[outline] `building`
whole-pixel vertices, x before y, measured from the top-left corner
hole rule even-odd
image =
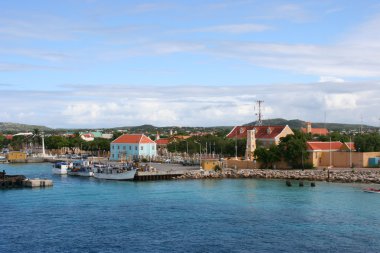
[[[12,151],[7,154],[7,158],[9,162],[26,162],[27,156],[26,152],[16,151]]]
[[[227,138],[231,138],[231,139],[235,138],[240,139],[247,138],[248,130],[254,130],[255,136],[256,141],[258,141],[264,146],[268,147],[273,144],[278,145],[280,141],[280,138],[284,137],[290,134],[294,134],[293,132],[288,125],[284,126],[236,126],[231,130],[229,134],[227,134]]]
[[[91,133],[85,133],[80,135],[81,139],[82,139],[87,142],[92,141],[94,140],[95,136]]]
[[[366,162],[362,159],[360,159],[362,153],[356,152],[351,151],[355,151],[354,142],[347,142],[343,143],[339,141],[328,142],[310,141],[307,144],[307,151],[309,154],[308,158],[309,162],[313,164],[313,167],[327,167],[331,166],[336,167],[351,167],[350,163],[355,166],[359,167],[368,166],[368,158]]]
[[[143,134],[124,134],[113,141],[110,145],[110,160],[118,161],[125,160],[134,160],[143,158],[150,159],[154,158],[157,154],[156,143],[148,137]]]
[[[306,128],[301,128],[301,131],[304,133],[309,133],[313,135],[324,135],[324,136],[328,135],[329,132],[327,128],[312,128],[311,123],[312,122],[307,122],[306,124]]]

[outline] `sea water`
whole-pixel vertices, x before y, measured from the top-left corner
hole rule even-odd
[[[364,185],[328,183],[318,182],[314,188],[305,182],[305,187],[299,187],[294,182],[293,187],[287,187],[284,180],[229,179],[219,180],[182,180],[139,182],[123,182],[99,180],[92,178],[87,178],[52,175],[50,164],[25,164],[21,165],[0,165],[0,170],[5,170],[9,174],[22,174],[30,178],[36,177],[54,179],[54,186],[50,188],[0,190],[0,252],[380,252],[380,194],[362,192]]]

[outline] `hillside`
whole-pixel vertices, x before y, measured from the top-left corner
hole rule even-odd
[[[306,121],[303,121],[298,119],[288,120],[280,118],[275,118],[277,119],[273,119],[263,120],[263,125],[289,125],[290,128],[295,129],[299,129],[306,126]],[[329,130],[331,131],[340,130],[356,130],[360,128],[360,124],[353,124],[331,123],[321,123],[316,122],[316,123],[312,122],[312,127],[318,128],[322,128],[325,127]],[[362,125],[363,129],[373,129],[376,127],[366,125]],[[255,125],[257,121],[246,124],[247,125]]]
[[[0,122],[0,132],[8,133],[23,132],[30,132],[34,130],[34,129],[38,129],[41,131],[50,131],[53,129],[44,126],[32,125],[23,124],[6,122]]]

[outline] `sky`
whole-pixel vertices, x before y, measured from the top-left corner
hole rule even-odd
[[[264,119],[274,118],[297,119],[314,122],[361,123],[380,126],[380,2],[373,0],[316,0],[300,1],[248,0],[202,1],[65,0],[2,0],[0,5],[0,121],[42,125],[55,128],[91,128],[129,126],[148,124],[159,126],[215,126],[244,124],[256,120],[255,101],[264,100]]]

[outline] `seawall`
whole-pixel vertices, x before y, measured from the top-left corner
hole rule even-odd
[[[183,175],[176,178],[179,179],[210,179],[233,178],[245,178],[268,179],[290,179],[294,180],[317,181],[339,182],[346,183],[380,183],[380,170],[367,170],[363,169],[357,170],[314,170],[316,169],[308,170],[272,170],[250,169],[235,170],[233,169],[226,169],[217,172],[213,171],[188,171]]]

